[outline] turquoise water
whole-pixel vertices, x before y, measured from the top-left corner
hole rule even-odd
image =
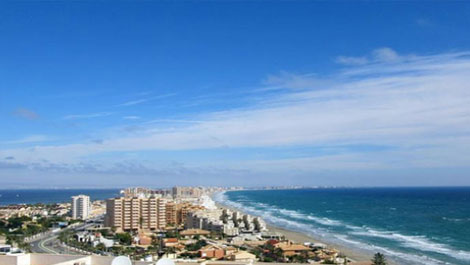
[[[121,190],[115,189],[56,189],[52,190],[46,189],[27,189],[23,190],[0,190],[0,206],[12,204],[22,204],[49,203],[53,203],[70,202],[72,196],[82,194],[90,196],[91,200],[102,200],[114,197],[119,196]]]
[[[282,190],[238,191],[222,193],[215,196],[215,200],[228,205],[242,209],[250,214],[262,216],[267,222],[281,227],[306,233],[321,240],[346,246],[370,254],[379,251],[401,264],[470,264],[470,188],[356,188],[354,189],[318,189]]]

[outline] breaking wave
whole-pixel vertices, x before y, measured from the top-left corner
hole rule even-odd
[[[370,228],[366,226],[359,227],[337,220],[321,217],[295,210],[280,208],[274,205],[252,201],[245,197],[242,201],[231,201],[224,192],[215,195],[213,198],[218,202],[229,207],[240,209],[246,213],[262,217],[266,222],[279,227],[305,233],[313,237],[320,237],[323,241],[346,245],[364,250],[370,253],[379,251],[401,260],[407,264],[425,264],[429,265],[452,264],[424,255],[402,252],[368,242],[365,238],[369,237],[380,238],[392,241],[402,247],[411,248],[420,251],[436,253],[454,258],[459,260],[470,261],[470,252],[461,250],[456,250],[445,244],[433,242],[425,236],[405,235],[392,231],[384,231]],[[336,227],[341,227],[346,233],[340,234],[332,230]]]

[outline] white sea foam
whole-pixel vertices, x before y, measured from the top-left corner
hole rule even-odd
[[[399,258],[406,261],[407,263],[405,264],[410,264],[411,261],[414,264],[435,265],[443,265],[452,264],[447,262],[442,261],[426,256],[422,255],[418,255],[400,252],[394,251],[387,248],[371,245],[374,250],[374,251],[378,251],[383,253],[389,256]]]
[[[279,208],[275,206],[266,204],[264,203],[256,203],[252,204],[254,205],[261,210],[266,211],[266,210],[275,213],[277,212],[284,216],[295,219],[302,220],[306,220],[313,221],[319,224],[327,226],[342,226],[346,225],[340,222],[341,221],[334,220],[324,217],[318,217],[311,215],[306,214],[298,211]]]
[[[263,208],[267,208],[272,207],[270,205],[263,203],[257,202],[254,204],[258,207]]]
[[[323,217],[317,217],[309,215],[307,218],[321,224],[329,226],[346,226],[342,222]]]
[[[454,222],[458,222],[456,223],[463,222],[470,222],[470,218],[454,218],[442,217],[442,219],[447,221]]]
[[[349,245],[354,245],[360,248],[365,249],[371,252],[381,252],[387,255],[407,262],[402,264],[417,264],[434,265],[438,265],[451,264],[446,262],[445,262],[425,256],[405,253],[394,251],[384,247],[378,246],[372,244],[368,244],[350,239],[348,236],[342,235],[335,235],[335,237],[346,243],[351,244]]]
[[[351,232],[350,234],[358,235],[362,236],[375,237],[383,238],[400,242],[403,246],[419,250],[443,254],[457,259],[464,260],[470,260],[470,252],[452,249],[448,246],[444,244],[440,243],[433,242],[424,236],[414,236],[404,235],[399,233],[386,231],[381,231],[373,229],[367,228],[363,231],[359,231]]]
[[[311,225],[291,220],[294,219],[299,219],[303,218],[306,219],[306,215],[295,211],[284,209],[280,209],[276,207],[266,204],[254,203],[250,203],[250,205],[242,204],[238,202],[230,201],[225,194],[226,193],[222,193],[218,196],[214,196],[214,199],[220,203],[238,209],[243,209],[243,212],[261,217],[268,222],[274,225],[285,228],[290,229],[297,231],[308,232],[315,232],[315,234],[324,234],[324,231]],[[276,215],[277,213],[281,213],[281,216]],[[259,207],[250,206],[255,205]]]
[[[209,209],[215,209],[217,208],[213,199],[206,195],[202,195],[200,199],[200,204],[206,208]]]

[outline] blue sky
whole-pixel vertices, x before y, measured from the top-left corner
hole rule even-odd
[[[0,169],[0,180],[5,188],[38,187],[119,187],[129,185],[167,186],[172,185],[338,185],[343,186],[470,185],[470,33],[470,4],[463,1],[449,2],[403,2],[399,1],[361,2],[292,1],[124,2],[33,2],[0,2]]]

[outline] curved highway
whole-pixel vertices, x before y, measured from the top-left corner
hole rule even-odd
[[[59,232],[71,229],[72,230],[79,230],[84,229],[93,225],[94,224],[82,224],[75,227],[70,227],[54,232],[50,231],[46,233],[38,239],[30,242],[31,252],[36,253],[62,254],[81,254],[80,252],[72,250],[68,248],[64,247],[58,238],[58,234]]]

